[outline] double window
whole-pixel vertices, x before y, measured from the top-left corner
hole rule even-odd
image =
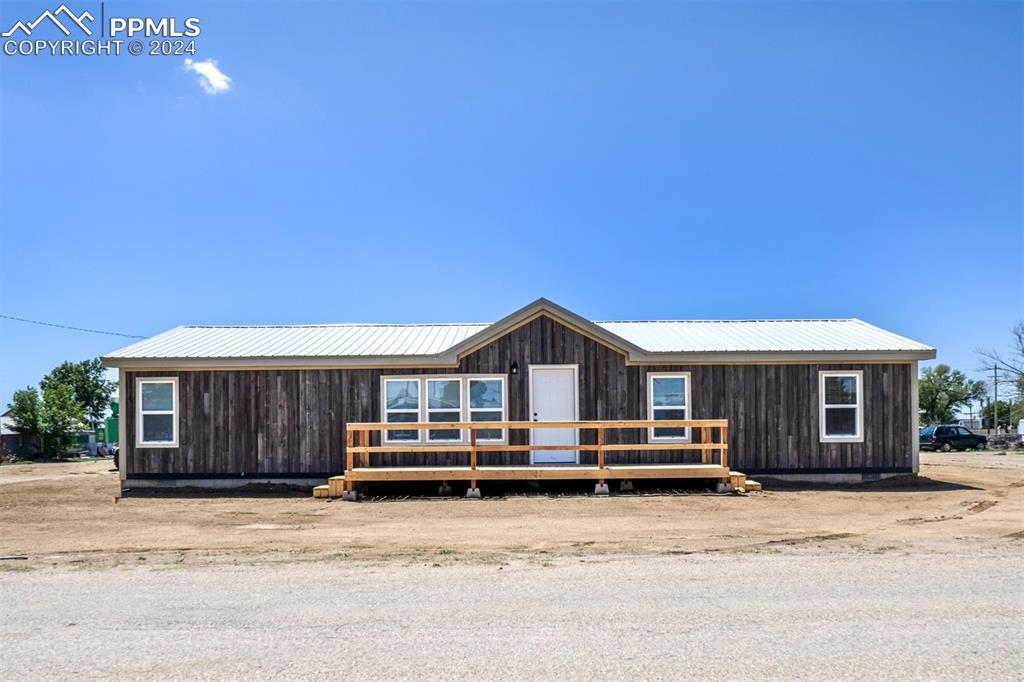
[[[690,390],[690,373],[648,373],[648,419],[653,420],[689,420]],[[657,427],[649,429],[649,441],[689,441],[689,431],[687,427]]]
[[[819,373],[820,425],[820,441],[825,442],[863,442],[863,436],[863,373],[859,371],[823,371]]]
[[[507,402],[504,376],[425,376],[416,377],[382,377],[383,412],[386,423],[435,423],[505,421]],[[396,429],[385,432],[385,443],[409,442],[452,443],[466,442],[468,438],[464,429]],[[502,442],[505,436],[505,429],[482,429],[477,431],[477,442]]]
[[[178,403],[178,378],[170,378],[138,378],[136,384],[137,413],[138,421],[136,429],[137,434],[136,445],[142,447],[178,447],[178,437],[177,411]]]

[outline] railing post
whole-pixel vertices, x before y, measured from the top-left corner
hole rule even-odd
[[[701,443],[704,447],[701,450],[701,460],[702,464],[708,464],[712,463],[712,450],[710,446],[711,442],[711,428],[703,425],[701,428]]]
[[[597,429],[597,462],[599,470],[601,470],[602,476],[599,482],[604,484],[603,471],[605,468],[605,453],[604,449],[605,441],[605,430],[603,426],[599,426]]]
[[[728,469],[728,458],[727,454],[728,446],[728,425],[723,425],[720,430],[721,434],[721,467]]]
[[[345,430],[345,474],[352,470],[352,432],[346,425]]]
[[[470,443],[471,447],[470,456],[470,468],[474,471],[477,467],[477,434],[476,429],[471,427],[470,430]]]
[[[470,443],[471,447],[470,454],[470,467],[474,472],[477,468],[477,432],[475,428],[471,427],[470,430]],[[471,482],[471,488],[475,490],[478,486],[475,477]]]
[[[370,429],[363,429],[360,441],[364,447],[370,447]],[[363,452],[361,458],[361,466],[365,468],[369,467],[369,452]]]

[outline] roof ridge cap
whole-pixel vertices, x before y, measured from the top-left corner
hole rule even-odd
[[[636,319],[632,320],[605,320],[595,321],[595,324],[651,323],[744,323],[769,322],[864,322],[856,318],[750,318],[748,319],[671,319],[649,320]]]
[[[203,324],[179,325],[173,329],[183,328],[188,329],[249,329],[272,328],[312,328],[335,327],[414,327],[489,326],[494,323],[480,322],[462,322],[458,323],[323,323],[301,324]]]

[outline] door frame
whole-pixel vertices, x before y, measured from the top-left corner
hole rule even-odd
[[[544,369],[569,369],[573,370],[574,400],[573,421],[579,421],[579,363],[575,364],[528,364],[528,421],[532,421],[534,396],[533,395],[533,381],[535,368]],[[574,439],[573,445],[579,445],[579,429],[573,429]],[[534,445],[535,429],[529,429],[529,444]],[[578,465],[580,458],[580,450],[574,450],[574,463]],[[535,451],[530,451],[530,465],[535,465]]]

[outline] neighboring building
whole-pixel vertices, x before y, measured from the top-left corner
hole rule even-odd
[[[918,472],[917,362],[936,357],[933,348],[857,320],[647,321],[593,322],[542,298],[494,324],[352,324],[296,326],[182,326],[103,357],[104,366],[120,368],[122,478],[125,486],[319,481],[346,469],[346,424],[368,422],[431,422],[728,419],[729,467],[747,474],[852,480]],[[559,437],[580,446],[576,450],[498,451],[496,446],[536,446],[525,432],[505,428],[475,432],[488,446],[489,463],[499,466],[583,466],[594,461],[593,432],[565,428]],[[374,465],[438,467],[465,463],[466,433],[457,429],[389,431],[385,444],[406,443],[416,452],[374,454]],[[668,450],[672,443],[702,442],[700,428],[636,428],[630,434],[608,431],[608,444],[621,443],[615,460],[641,464],[671,462],[698,452]],[[648,444],[626,452],[624,443]]]
[[[28,457],[38,454],[39,450],[38,446],[32,443],[28,437],[14,430],[9,409],[0,416],[0,430],[4,449],[9,452]],[[81,430],[75,432],[75,443],[72,447],[72,452],[87,452],[92,455],[96,455],[96,436],[94,431]]]
[[[22,434],[14,430],[14,423],[11,417],[11,410],[9,409],[0,415],[0,436],[4,450],[10,453],[21,454],[28,454],[36,449],[31,447],[27,438]]]

